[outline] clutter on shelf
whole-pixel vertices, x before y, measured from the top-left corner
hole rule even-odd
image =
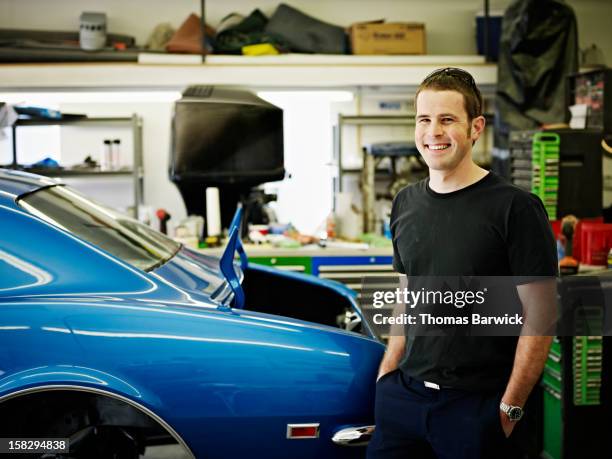
[[[190,55],[222,54],[255,56],[295,53],[343,55],[349,54],[366,55],[418,55],[426,53],[426,29],[423,23],[377,20],[352,24],[332,24],[287,4],[280,3],[268,17],[260,9],[256,9],[246,16],[236,11],[224,17],[216,27],[203,22],[204,12],[192,13],[176,28],[171,23],[163,22],[153,27],[145,43],[137,44],[134,37],[110,32],[113,25],[105,12],[84,12],[79,16],[79,31],[53,31],[0,29],[0,62],[58,62],[135,61],[149,64],[154,63],[201,64],[203,59],[188,59]]]

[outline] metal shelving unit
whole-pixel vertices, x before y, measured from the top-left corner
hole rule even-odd
[[[29,172],[56,177],[98,177],[133,176],[134,200],[134,215],[138,216],[138,208],[143,202],[143,183],[144,179],[142,141],[142,118],[135,113],[130,117],[104,117],[69,119],[51,119],[47,120],[37,119],[19,119],[12,127],[12,163],[3,167],[21,170],[25,168],[19,163],[17,147],[17,131],[19,127],[36,126],[107,126],[118,125],[131,127],[133,140],[133,167],[129,170],[105,171],[68,169],[70,170],[38,169],[28,169]]]
[[[361,115],[344,115],[340,114],[338,120],[336,140],[337,168],[337,181],[334,191],[339,192],[343,191],[343,174],[346,172],[358,172],[345,169],[342,164],[342,136],[343,126],[351,125],[352,126],[414,126],[414,114],[404,115],[399,116],[395,115],[373,115],[369,116]]]

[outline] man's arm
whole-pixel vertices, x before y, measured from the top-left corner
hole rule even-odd
[[[517,345],[512,373],[501,400],[507,404],[523,407],[528,397],[541,375],[546,361],[553,338],[552,336],[541,336],[546,330],[550,330],[556,316],[556,279],[517,286],[518,294],[523,306],[523,315],[525,319],[524,329],[533,336],[522,335],[519,339]],[[507,416],[500,411],[500,416],[504,430],[508,436],[516,423],[511,423]]]
[[[405,334],[402,326],[398,325],[392,325],[389,336],[390,335],[386,351],[381,362],[378,373],[377,380],[387,373],[388,373],[398,368],[399,364],[405,353]],[[401,313],[405,311],[405,304],[401,303],[395,306],[393,315],[397,317],[401,315]],[[407,289],[408,283],[406,275],[400,275],[400,290]]]
[[[390,336],[386,351],[380,365],[378,373],[377,380],[387,373],[388,373],[398,368],[400,362],[403,357],[405,350],[405,336]]]
[[[521,336],[518,341],[515,356],[513,370],[502,399],[507,404],[523,407],[532,389],[539,379],[543,370],[553,338],[550,336]]]

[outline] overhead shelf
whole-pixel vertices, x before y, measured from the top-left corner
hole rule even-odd
[[[179,89],[191,84],[230,85],[257,87],[318,88],[329,87],[382,86],[404,86],[417,85],[430,72],[440,67],[451,66],[461,67],[473,74],[478,85],[495,85],[497,80],[497,65],[487,64],[481,56],[447,56],[443,55],[399,56],[300,55],[288,55],[250,57],[244,56],[207,56],[205,64],[187,64],[173,61],[173,55],[167,55],[168,61],[156,64],[112,63],[4,64],[0,65],[0,91],[36,89],[108,89],[128,88],[151,89]]]

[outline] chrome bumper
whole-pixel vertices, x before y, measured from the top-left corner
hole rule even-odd
[[[343,446],[363,446],[368,444],[375,430],[374,424],[369,426],[358,426],[345,428],[335,433],[332,438],[332,441],[336,444]]]

